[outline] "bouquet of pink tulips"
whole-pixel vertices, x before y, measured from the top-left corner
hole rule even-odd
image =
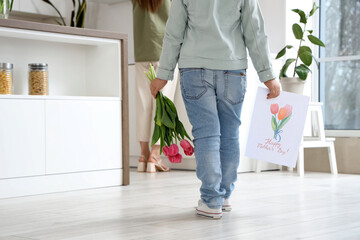
[[[185,155],[190,156],[194,153],[193,147],[189,141],[185,139],[185,137],[191,140],[184,127],[182,123],[178,117],[176,108],[173,102],[159,91],[156,97],[156,111],[154,119],[155,123],[151,146],[153,146],[160,138],[160,153],[164,153],[164,155],[168,157],[169,161],[173,163],[180,163],[182,159],[179,149],[177,145],[178,141],[180,142],[180,146],[183,148]],[[154,67],[150,64],[149,72],[145,72],[146,75],[151,83],[156,77]]]

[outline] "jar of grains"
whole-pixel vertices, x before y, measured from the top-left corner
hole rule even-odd
[[[28,65],[29,67],[29,95],[48,95],[48,64],[42,63],[33,63]]]
[[[5,94],[9,95],[12,94],[13,90],[13,64],[9,63],[0,63],[0,94]]]

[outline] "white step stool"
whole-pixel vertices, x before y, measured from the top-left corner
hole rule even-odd
[[[311,116],[311,124],[312,136],[304,136],[301,144],[299,150],[297,165],[297,171],[300,176],[304,176],[304,148],[321,148],[325,147],[328,148],[329,160],[330,165],[331,173],[335,175],[338,173],[337,168],[336,158],[334,144],[335,138],[325,138],[324,122],[322,112],[322,103],[318,102],[310,102],[308,110],[308,117]],[[288,168],[288,170],[292,171],[292,168]]]

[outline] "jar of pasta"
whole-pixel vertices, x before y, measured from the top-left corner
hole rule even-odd
[[[13,64],[9,63],[0,63],[0,94],[5,94],[9,95],[12,94],[13,90]]]
[[[29,67],[29,95],[48,95],[48,64],[42,63],[33,63],[28,65]]]

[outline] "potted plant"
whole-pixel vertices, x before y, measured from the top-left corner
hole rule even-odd
[[[310,67],[314,60],[318,66],[318,62],[312,53],[312,51],[310,47],[302,44],[306,41],[305,37],[307,34],[307,38],[311,43],[321,47],[325,47],[324,43],[319,39],[312,34],[314,30],[309,30],[306,28],[308,20],[315,13],[319,7],[314,3],[311,11],[306,16],[305,12],[299,9],[292,9],[293,12],[297,13],[300,17],[300,24],[296,23],[292,24],[292,30],[295,37],[299,42],[299,46],[297,50],[292,45],[287,45],[282,49],[280,51],[276,57],[278,59],[285,55],[287,49],[295,49],[297,54],[296,58],[291,58],[287,59],[280,72],[280,81],[282,88],[282,90],[295,93],[302,94],[305,82],[307,78],[309,72],[311,72]],[[286,73],[289,67],[294,62],[294,70],[292,73],[292,77],[288,77]],[[299,25],[303,23],[303,28]]]
[[[74,0],[72,0],[73,4],[73,9],[71,13],[70,25],[71,27],[75,27],[84,28],[85,20],[85,15],[87,7],[87,3],[86,0],[78,0],[76,5],[76,1]],[[50,0],[41,0],[44,2],[48,4],[52,7],[54,8],[54,9],[58,14],[61,20],[61,22],[57,21],[58,24],[60,25],[67,26],[66,22],[65,22],[64,18],[60,12]]]
[[[0,0],[0,18],[7,19],[9,14],[11,12],[13,5],[13,1],[15,0]]]

